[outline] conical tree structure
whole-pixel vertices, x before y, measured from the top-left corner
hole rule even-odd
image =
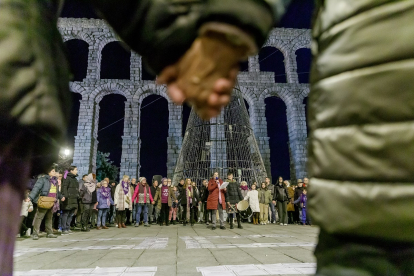
[[[228,170],[233,172],[234,176],[239,182],[245,181],[250,185],[254,182],[261,183],[267,175],[249,119],[249,116],[240,89],[236,86],[233,91],[232,99],[229,105],[225,107],[220,115],[216,118],[206,121],[199,118],[194,110],[191,111],[184,138],[181,150],[177,163],[173,179],[173,184],[177,185],[181,178],[189,178],[200,186],[204,179],[210,179],[213,173],[217,171],[222,179],[226,178]]]

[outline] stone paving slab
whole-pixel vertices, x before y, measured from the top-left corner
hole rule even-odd
[[[225,230],[217,229],[213,231],[204,225],[197,224],[193,227],[179,225],[166,227],[154,226],[147,228],[128,227],[125,229],[111,228],[107,230],[92,230],[86,233],[80,232],[52,239],[40,238],[37,242],[30,239],[19,239],[16,244],[15,275],[63,275],[66,270],[66,275],[93,275],[93,271],[100,275],[111,275],[196,276],[209,276],[212,269],[224,269],[219,275],[291,275],[313,274],[315,260],[313,253],[319,229],[315,227],[293,225],[289,226],[270,225],[256,226],[249,224],[243,224],[244,229]],[[156,267],[156,271],[147,271],[133,272],[129,269],[143,270]],[[188,248],[188,240],[200,247],[194,248]]]

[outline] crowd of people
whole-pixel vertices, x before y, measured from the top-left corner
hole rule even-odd
[[[203,180],[200,187],[189,178],[180,180],[177,186],[173,186],[171,178],[153,178],[150,185],[145,177],[135,178],[124,175],[119,183],[104,177],[99,183],[95,174],[84,175],[78,182],[78,171],[76,166],[72,166],[64,171],[60,171],[55,167],[51,167],[48,173],[38,176],[31,190],[27,190],[26,197],[22,204],[21,218],[21,228],[18,237],[31,237],[37,241],[44,230],[46,238],[57,238],[59,232],[63,235],[72,234],[73,230],[88,231],[92,229],[103,230],[109,227],[126,228],[127,226],[146,227],[153,225],[166,226],[180,224],[184,225],[199,223],[205,224],[215,231],[218,219],[220,229],[226,229],[225,225],[226,221],[230,225],[230,229],[234,229],[236,222],[238,228],[243,229],[242,222],[247,222],[255,225],[278,224],[283,227],[289,224],[312,225],[306,211],[308,179],[298,180],[296,185],[291,185],[289,181],[279,177],[276,184],[272,184],[270,178],[266,178],[259,186],[257,182],[249,184],[245,181],[238,183],[231,171],[224,180],[215,172],[210,179]],[[247,202],[251,212],[243,213],[238,207],[243,201]]]

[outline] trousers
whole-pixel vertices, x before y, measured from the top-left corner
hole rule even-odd
[[[277,201],[277,205],[279,218],[279,223],[287,224],[288,223],[287,208],[287,203],[286,201],[282,202],[281,201]]]
[[[76,209],[71,209],[73,210],[63,210],[62,213],[62,221],[61,228],[62,226],[62,231],[68,231],[70,228],[71,221],[73,216]]]
[[[53,234],[52,225],[52,220],[53,214],[52,209],[47,209],[39,208],[38,206],[37,211],[34,220],[34,226],[33,224],[34,229],[34,233],[39,234],[40,230],[40,226],[42,222],[42,221],[45,217],[45,229],[47,234]]]
[[[105,226],[106,222],[106,218],[109,208],[104,208],[102,209],[98,209],[97,224],[98,227],[103,226]]]
[[[268,213],[269,205],[267,204],[261,203],[259,204],[260,208],[260,222],[265,223],[268,221]]]
[[[217,210],[210,210],[211,211],[212,225],[214,228],[216,225],[216,219],[217,221],[216,213],[218,210],[219,216],[219,218],[220,226],[224,226],[223,212],[222,203],[221,205],[218,201],[218,205]]]
[[[148,223],[148,205],[150,204],[144,203],[138,203],[136,204],[135,205],[135,212],[136,216],[135,221],[139,224],[140,222],[141,214],[143,211],[143,221],[144,223]]]

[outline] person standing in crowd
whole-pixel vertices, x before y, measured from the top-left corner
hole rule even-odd
[[[62,228],[61,224],[62,216],[61,203],[58,199],[58,207],[57,211],[53,213],[52,224],[53,233],[54,232],[62,232]],[[57,188],[59,191],[59,193],[61,193],[62,183],[63,174],[59,171],[57,174],[58,181]]]
[[[291,186],[289,181],[285,180],[284,183],[285,186],[288,194],[289,199],[290,199],[287,205],[287,212],[288,220],[288,224],[293,224],[294,222],[294,210],[295,210],[293,201],[294,197],[294,188]]]
[[[203,215],[204,223],[207,225],[209,225],[209,213],[207,209],[207,200],[209,195],[208,186],[208,180],[206,179],[204,180],[203,180],[200,194],[200,198],[202,205]]]
[[[143,211],[143,219],[144,225],[145,227],[149,227],[148,220],[148,213],[149,205],[152,205],[154,202],[149,185],[148,185],[145,177],[140,177],[140,182],[136,187],[134,193],[132,197],[132,203],[135,203],[136,212],[135,227],[139,227],[140,222],[141,218],[141,214]]]
[[[125,222],[126,214],[126,210],[130,208],[132,208],[132,203],[133,191],[129,183],[129,177],[128,175],[124,175],[122,179],[116,188],[114,198],[114,202],[116,207],[117,217],[118,228],[126,228]]]
[[[236,181],[233,177],[233,173],[229,171],[227,177],[226,182],[230,183],[228,184],[227,188],[226,186],[227,192],[226,191],[227,210],[228,215],[229,213],[230,229],[234,229],[234,215],[236,216],[239,230],[240,229],[242,229],[241,222],[240,214],[237,209],[237,203],[244,199],[243,198],[240,187]]]
[[[148,207],[148,216],[149,224],[155,224],[157,223],[158,213],[157,209],[158,211],[157,203],[155,200],[155,196],[157,191],[158,185],[158,180],[154,179],[153,178],[152,186],[151,184],[150,191],[151,195],[155,202],[155,204],[149,204]]]
[[[171,187],[172,187],[172,179],[168,178],[168,186]]]
[[[111,225],[115,223],[116,228],[117,227],[116,218],[115,220],[116,214],[115,205],[113,202],[110,207],[109,214],[109,226],[113,226]],[[111,190],[111,198],[114,199],[115,192],[116,188],[116,182],[113,180],[109,180],[110,184],[109,186]]]
[[[173,191],[172,187],[169,187],[167,178],[162,178],[161,182],[162,184],[158,186],[157,191],[153,203],[154,205],[156,200],[158,207],[160,210],[159,225],[161,226],[165,223],[166,226],[169,226],[169,211],[173,201],[176,203],[178,202],[175,194]]]
[[[246,181],[242,181],[240,184],[240,187],[243,198],[246,197],[248,192],[249,192],[249,188],[247,183]]]
[[[26,225],[28,225],[27,222],[28,213],[29,213],[33,211],[33,205],[32,203],[28,198],[30,191],[31,190],[27,190],[25,195],[25,199],[22,201],[21,216],[21,223],[20,232],[18,235],[18,237],[23,236],[21,237],[27,236],[25,237],[30,237],[31,233],[31,229]]]
[[[178,184],[178,186],[177,184],[179,194],[180,194],[184,191],[182,191],[185,183],[185,179],[181,179]],[[179,219],[181,223],[183,223],[182,218],[182,206],[179,202],[178,207],[178,219]]]
[[[70,229],[70,225],[72,220],[72,216],[74,215],[76,210],[78,206],[79,190],[79,183],[76,178],[77,176],[78,170],[76,166],[72,166],[67,170],[69,171],[66,176],[66,179],[63,179],[61,191],[62,196],[65,197],[65,201],[61,203],[62,217],[62,235],[66,235],[72,232]]]
[[[60,194],[57,186],[58,182],[58,179],[56,175],[55,167],[51,167],[49,170],[48,175],[45,175],[39,178],[38,179],[33,189],[29,195],[27,201],[35,202],[38,204],[33,226],[34,230],[32,237],[34,241],[39,239],[40,226],[43,219],[45,217],[46,237],[49,238],[57,238],[57,236],[53,234],[52,226],[52,222],[53,212],[56,212],[58,208],[58,200],[65,201],[65,198]]]
[[[258,225],[259,224],[260,208],[258,193],[258,192],[256,189],[256,184],[252,184],[251,187],[251,189],[244,198],[244,200],[249,201],[249,205],[253,214],[253,223],[254,225]]]
[[[182,216],[183,226],[186,226],[188,219],[188,212],[190,212],[190,222],[192,226],[193,226],[194,212],[193,208],[194,198],[194,192],[191,183],[191,179],[186,179],[183,187],[181,190],[178,200],[180,202],[182,210]]]
[[[83,206],[82,200],[80,196],[78,198],[78,203],[76,215],[76,227],[80,229],[81,229],[82,222]],[[78,191],[78,195],[86,180],[87,174],[86,174],[82,176],[82,179],[78,181],[79,186]]]
[[[90,221],[92,216],[92,212],[95,208],[95,204],[97,201],[96,188],[97,184],[92,174],[90,174],[86,176],[85,181],[81,189],[80,190],[80,196],[82,201],[84,212],[83,210],[82,219],[82,227],[81,231],[90,231],[89,227],[88,225]]]
[[[270,190],[268,190],[268,187],[265,181],[261,185],[260,189],[258,190],[258,194],[260,213],[260,224],[262,225],[266,225],[268,221],[269,202],[273,201],[272,200],[272,196]]]
[[[95,209],[98,209],[97,226],[97,230],[105,229],[109,229],[106,226],[106,217],[110,206],[114,204],[113,200],[111,196],[111,189],[112,188],[108,187],[108,182],[104,179],[101,183],[101,187],[97,192],[97,202],[95,205]]]
[[[309,178],[305,177],[304,176],[303,182],[303,186],[304,188],[308,188],[309,182]]]
[[[211,211],[212,226],[212,230],[216,230],[216,221],[217,219],[216,214],[217,210],[219,212],[220,228],[224,230],[226,229],[224,225],[223,212],[226,208],[226,189],[220,189],[220,187],[223,183],[222,179],[219,178],[219,173],[214,171],[213,177],[209,180],[208,187],[209,195],[207,201],[207,209]]]
[[[174,196],[172,196],[170,197],[172,202],[172,204],[169,211],[169,218],[168,220],[172,222],[175,226],[177,222],[177,216],[178,202],[179,194],[178,189],[176,186],[172,186],[174,187],[171,187],[176,200],[174,200]]]
[[[134,223],[136,220],[136,211],[135,204],[133,201],[132,205],[132,209],[131,210],[127,210],[126,215],[127,219],[126,221],[126,225],[130,225]],[[131,178],[130,186],[134,192],[136,187],[137,187],[136,178]]]
[[[301,179],[298,179],[297,181],[297,185],[295,189],[294,196],[295,203],[302,193],[304,188],[303,187],[303,183]],[[301,224],[301,209],[298,203],[296,203],[295,205],[294,203],[295,209],[295,223]]]
[[[268,220],[272,223],[276,223],[276,208],[274,203],[272,200],[269,202],[270,212],[270,220]],[[272,199],[274,196],[274,186],[276,186],[271,183],[271,180],[268,176],[267,178],[266,176],[265,181],[267,188],[271,193]]]
[[[283,225],[287,226],[288,221],[287,210],[287,204],[291,199],[288,193],[286,188],[283,183],[283,178],[279,176],[278,181],[278,182],[275,186],[275,193],[273,198],[273,202],[276,204],[277,201],[278,214],[279,216],[279,222],[281,226]]]
[[[307,215],[307,190],[305,187],[302,191],[301,195],[299,197],[294,203],[298,205],[301,211],[300,214],[301,224],[303,225],[307,225],[305,224],[311,225],[311,223],[309,218]]]

